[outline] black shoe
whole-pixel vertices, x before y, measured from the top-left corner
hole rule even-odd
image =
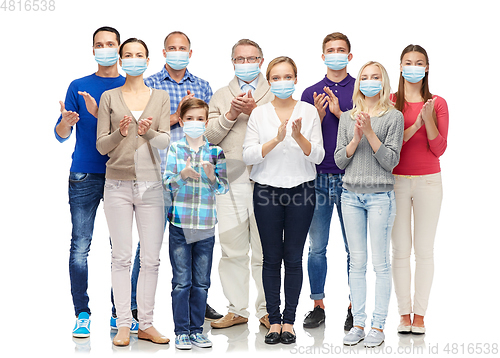
[[[265,343],[268,344],[275,344],[280,343],[281,339],[280,333],[276,332],[270,332],[272,333],[268,333],[265,337]]]
[[[290,332],[286,331],[285,331],[281,333],[281,343],[286,344],[291,344],[296,342],[296,335]]]
[[[304,320],[303,327],[306,328],[314,328],[319,327],[321,323],[325,322],[325,311],[319,305],[315,307],[313,311],[309,311],[309,312]]]
[[[205,320],[212,321],[218,320],[219,319],[223,317],[223,315],[217,312],[207,303],[206,305]]]
[[[350,331],[353,326],[353,318],[351,310],[351,308],[348,308],[348,311],[346,319],[344,325],[344,330],[346,331]]]

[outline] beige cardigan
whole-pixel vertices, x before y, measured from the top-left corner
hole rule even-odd
[[[247,126],[249,116],[243,113],[240,114],[235,121],[230,121],[224,116],[230,109],[232,99],[242,92],[239,85],[238,79],[236,76],[231,81],[229,85],[218,90],[213,95],[209,104],[209,119],[207,129],[205,134],[209,142],[219,146],[223,149],[226,159],[228,178],[230,183],[238,179],[238,182],[248,182],[251,165],[247,168],[243,161],[242,152]],[[271,92],[268,82],[261,72],[260,74],[257,87],[253,94],[257,106],[265,104],[273,100],[274,96]]]
[[[163,90],[152,89],[150,98],[142,114],[139,119],[153,118],[151,127],[143,136],[138,135],[138,123],[125,103],[120,87],[104,92],[101,97],[99,107],[97,129],[97,150],[102,154],[108,154],[109,158],[106,171],[106,178],[118,180],[161,181],[160,168],[160,158],[157,148],[164,149],[168,147],[170,142],[170,101],[168,93]],[[133,118],[129,125],[127,137],[122,136],[118,126],[125,114]]]

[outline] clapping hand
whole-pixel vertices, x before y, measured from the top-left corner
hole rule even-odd
[[[131,124],[132,118],[131,116],[124,116],[124,118],[120,121],[119,126],[120,133],[125,137],[128,135],[128,130],[130,122]]]
[[[301,134],[301,124],[302,118],[300,117],[292,122],[292,132],[291,136],[296,140]]]
[[[188,178],[190,178],[194,180],[200,180],[198,179],[202,176],[196,170],[192,168],[191,163],[191,157],[188,157],[185,168],[180,172],[182,179],[185,180]]]
[[[138,135],[143,135],[150,129],[152,122],[153,117],[148,117],[147,119],[143,119],[138,122]]]

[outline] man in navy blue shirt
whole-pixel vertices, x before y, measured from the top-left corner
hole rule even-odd
[[[118,73],[117,65],[118,55],[117,51],[120,44],[120,35],[116,29],[109,27],[101,27],[93,34],[93,52],[98,65],[97,73],[72,81],[68,89],[65,102],[61,102],[61,114],[55,126],[55,135],[58,141],[62,143],[68,139],[75,128],[76,132],[76,139],[70,171],[68,192],[72,224],[72,232],[69,265],[72,298],[77,319],[73,333],[73,337],[88,337],[90,333],[90,319],[89,298],[87,293],[88,281],[88,273],[87,258],[92,238],[95,218],[97,208],[103,196],[107,156],[101,155],[96,148],[97,107],[102,93],[107,90],[122,86],[125,82],[125,78]]]
[[[347,256],[347,272],[349,272],[349,252],[343,222],[341,208],[342,179],[344,172],[336,166],[334,159],[339,121],[341,113],[352,108],[352,98],[355,80],[347,71],[347,64],[352,58],[350,42],[344,34],[337,32],[328,35],[324,38],[322,59],[327,67],[327,73],[321,81],[304,90],[301,100],[316,105],[322,124],[322,130],[325,153],[324,160],[317,167],[317,176],[315,181],[316,195],[316,206],[309,232],[310,243],[308,257],[308,271],[311,293],[310,297],[314,302],[314,308],[306,317],[303,324],[306,328],[318,327],[325,319],[325,315],[323,299],[325,295],[324,291],[327,269],[326,249],[328,244],[330,227],[334,206],[336,206]],[[343,328],[348,331],[352,326],[352,314],[349,306],[347,319]]]

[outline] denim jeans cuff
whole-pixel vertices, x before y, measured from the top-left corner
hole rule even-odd
[[[374,328],[380,329],[383,330],[385,325],[384,323],[372,321],[371,327]]]
[[[310,297],[312,300],[320,300],[324,299],[325,295],[324,293],[318,293],[316,294],[311,294]]]

